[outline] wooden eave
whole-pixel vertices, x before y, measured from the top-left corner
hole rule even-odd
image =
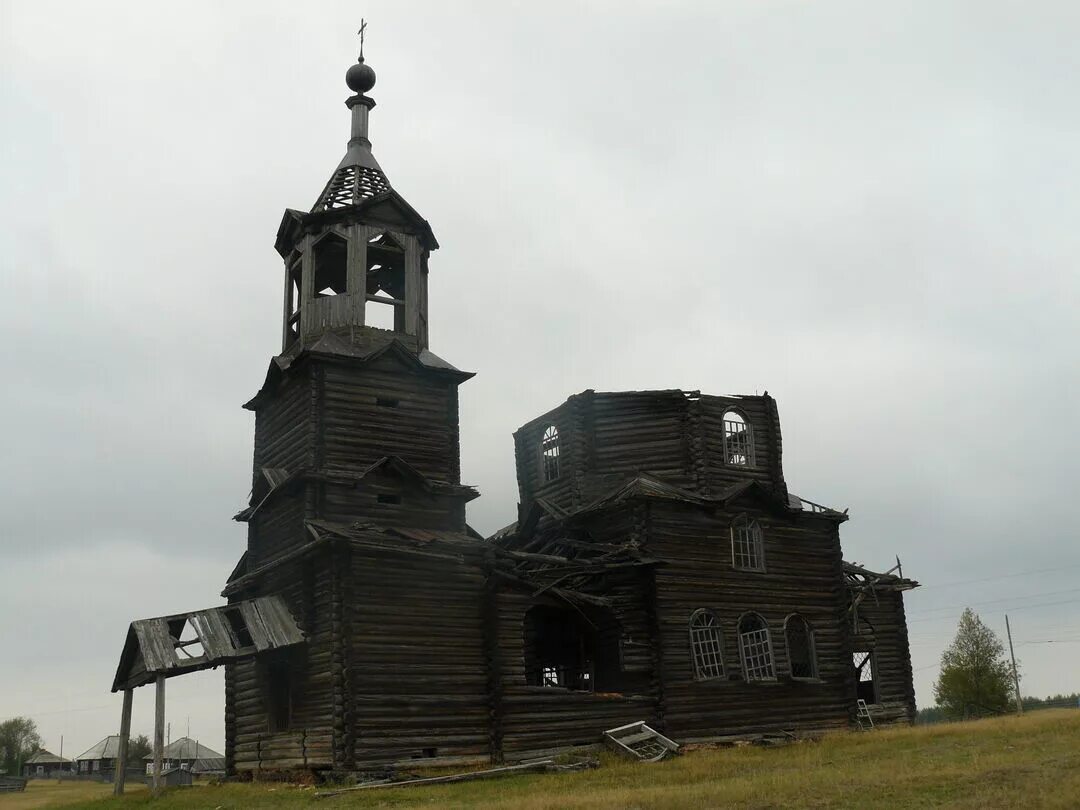
[[[396,190],[390,189],[363,200],[358,204],[333,208],[316,212],[304,212],[288,208],[284,213],[276,235],[275,249],[285,259],[305,233],[318,231],[328,225],[355,219],[367,223],[385,223],[388,228],[400,227],[404,223],[419,239],[427,250],[437,250],[439,246],[429,222],[425,219]],[[395,210],[397,222],[380,215],[379,209],[387,206]]]
[[[312,360],[360,365],[372,362],[386,355],[398,357],[409,367],[419,373],[452,381],[459,384],[475,376],[475,372],[462,371],[448,365],[428,364],[422,361],[418,355],[398,340],[392,339],[377,348],[367,350],[352,346],[340,338],[332,340],[328,334],[309,347],[299,347],[272,358],[262,385],[257,393],[241,407],[253,411],[257,410],[263,400],[280,382],[287,375]]]
[[[293,471],[268,490],[265,494],[235,515],[233,519],[239,522],[247,522],[265,506],[275,500],[279,494],[286,492],[293,484],[312,481],[350,485],[361,484],[370,475],[380,470],[389,468],[398,473],[402,478],[411,482],[418,488],[432,495],[460,496],[465,503],[479,497],[479,492],[472,486],[456,484],[426,476],[397,456],[388,456],[380,459],[359,472],[328,471],[306,467]]]

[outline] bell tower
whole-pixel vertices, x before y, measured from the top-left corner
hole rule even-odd
[[[478,493],[460,483],[457,385],[470,377],[428,350],[428,258],[438,245],[427,221],[394,189],[372,153],[368,127],[375,73],[362,56],[346,73],[352,122],[347,150],[308,212],[286,209],[274,244],[285,263],[282,350],[272,361],[263,387],[245,407],[256,412],[252,500],[237,518],[249,522],[248,562],[261,565],[295,551],[330,524],[349,526],[359,524],[424,530],[465,531],[465,503]]]
[[[428,347],[427,279],[429,254],[439,246],[429,225],[394,189],[372,153],[368,117],[376,102],[369,96],[377,77],[362,55],[346,74],[346,84],[355,93],[344,102],[351,112],[351,130],[346,152],[309,212],[286,210],[274,244],[285,263],[282,352],[287,352],[295,345],[311,345],[328,332],[348,338],[350,344],[373,346],[395,340],[419,353]]]

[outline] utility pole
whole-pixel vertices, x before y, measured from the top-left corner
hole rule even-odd
[[[63,769],[63,753],[64,737],[65,736],[61,735],[60,740],[60,763],[58,763],[58,784],[62,782],[61,776]]]
[[[1017,711],[1019,715],[1023,715],[1023,709],[1018,676],[1013,648],[1013,644],[1011,636],[1011,629],[1009,623],[1009,619],[1006,613],[1005,617],[1008,639],[1009,643],[1015,689]]]

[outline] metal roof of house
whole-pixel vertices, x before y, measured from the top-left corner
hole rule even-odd
[[[75,758],[76,761],[89,760],[114,759],[118,756],[120,735],[110,735],[103,739],[95,745]]]
[[[153,682],[159,674],[168,677],[216,667],[223,663],[278,648],[300,643],[305,640],[281,596],[273,595],[187,613],[134,621],[130,625],[112,688],[113,692],[133,688]]]
[[[24,764],[42,764],[69,763],[71,760],[58,756],[44,749],[42,749],[26,760]]]
[[[223,759],[224,755],[188,737],[182,737],[164,748],[163,753],[163,759],[169,760]],[[149,761],[153,760],[153,755],[147,755],[144,760]]]

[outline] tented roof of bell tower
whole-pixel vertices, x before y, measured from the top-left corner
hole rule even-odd
[[[349,160],[349,154],[332,176],[312,208],[311,213],[358,205],[390,190],[390,185],[385,175],[375,162],[373,157],[368,154],[374,167],[356,162],[345,163]]]

